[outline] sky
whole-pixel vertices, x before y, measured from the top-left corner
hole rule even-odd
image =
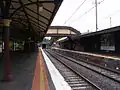
[[[93,32],[96,31],[96,25],[95,8],[92,7],[95,7],[95,0],[85,0],[87,1],[83,0],[63,0],[63,1],[51,25],[52,26],[70,26],[76,29],[82,33],[85,33],[89,31],[89,32]],[[97,0],[98,4],[98,31],[101,30],[108,28],[113,27],[120,25],[120,0]],[[84,1],[84,4],[78,9],[76,13],[74,13],[75,11]]]

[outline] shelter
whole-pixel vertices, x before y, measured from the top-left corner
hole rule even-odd
[[[25,43],[25,48],[28,48],[25,50],[29,50],[32,46],[32,50],[34,46],[35,48],[35,42],[40,41],[42,40],[46,33],[53,19],[61,4],[63,0],[0,0],[0,35],[1,39],[3,39],[4,43],[4,79],[7,80],[11,80],[12,76],[10,66],[9,49],[9,41],[11,38],[14,42],[14,40],[24,41]],[[3,38],[2,37],[3,35]]]
[[[59,42],[61,46],[61,48],[71,49],[72,48],[70,46],[74,47],[72,49],[75,50],[83,51],[88,52],[93,52],[97,53],[95,52],[99,53],[97,52],[102,53],[109,53],[120,54],[120,37],[119,39],[120,31],[120,26],[116,26],[116,27],[109,28],[95,32],[84,34],[77,37],[72,38],[73,42],[71,43],[72,42],[68,39],[67,39],[60,41]],[[75,45],[72,45],[73,44]]]

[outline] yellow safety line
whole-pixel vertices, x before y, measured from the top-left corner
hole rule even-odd
[[[40,60],[40,90],[45,90],[45,82],[44,73],[44,69],[42,64],[42,60]]]

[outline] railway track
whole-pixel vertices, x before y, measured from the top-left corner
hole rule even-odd
[[[99,75],[95,75],[96,78],[98,78],[99,80],[98,80],[98,82],[94,81],[94,83],[97,83],[97,86],[102,87],[102,90],[106,90],[107,89],[107,90],[120,90],[120,74],[119,73],[116,73],[108,70],[108,69],[102,68],[101,67],[98,67],[81,61],[78,61],[69,57],[63,56],[64,55],[58,54],[58,53],[52,51],[47,51],[52,54],[51,55],[53,55],[55,57],[62,59],[60,61],[62,61],[63,63],[67,63],[68,65],[72,63],[74,64],[75,63],[77,67],[81,67],[81,70],[83,68],[83,69],[89,69],[88,72],[91,72],[92,73],[92,72],[96,74],[99,74]],[[99,79],[99,77],[102,78],[103,78],[102,80],[101,79]],[[87,77],[87,76],[82,74],[82,75]],[[80,71],[76,69],[76,71]],[[71,63],[68,63],[69,62],[71,61]],[[92,77],[91,80],[89,80],[90,81],[92,80]],[[105,79],[107,80],[105,81]],[[104,81],[102,81],[103,79]],[[103,84],[101,84],[103,82]],[[105,84],[104,86],[103,84]],[[67,59],[65,60],[65,59]],[[71,66],[72,67],[72,65]],[[91,71],[93,71],[91,72]],[[88,75],[90,77],[90,76]],[[98,77],[98,76],[100,76]],[[110,82],[112,82],[110,83]],[[109,86],[111,86],[109,87]],[[54,55],[53,54],[54,54]],[[84,67],[84,68],[83,67]],[[102,76],[101,76],[102,75]],[[96,76],[97,76],[97,77]],[[100,81],[101,80],[101,81]],[[101,83],[100,82],[101,82]],[[107,82],[108,82],[108,83]],[[107,85],[108,84],[108,85]],[[111,87],[111,88],[110,88]],[[109,89],[108,89],[109,88]]]
[[[61,55],[60,56],[70,60],[71,61],[79,64],[80,65],[81,65],[93,71],[103,75],[119,83],[120,83],[120,72],[109,69],[95,64],[88,62],[84,60],[80,61],[82,60],[79,61],[69,57],[63,55],[58,53],[55,54]]]
[[[47,52],[46,53],[51,60],[54,64],[56,67],[60,72],[63,76],[68,84],[69,84],[72,89],[73,90],[103,90],[100,88],[96,85],[80,74],[78,73],[73,69],[66,64],[62,62],[60,62],[62,61],[53,55]]]

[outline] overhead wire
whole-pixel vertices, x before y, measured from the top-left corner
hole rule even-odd
[[[75,14],[82,6],[87,0],[84,0],[76,9],[72,14],[65,22],[64,24],[66,24]]]
[[[85,15],[90,12],[90,11],[96,7],[97,6],[94,6],[91,8],[80,16],[76,19],[71,22],[73,23],[80,19]],[[106,0],[103,0],[99,2],[98,5],[99,5]]]

